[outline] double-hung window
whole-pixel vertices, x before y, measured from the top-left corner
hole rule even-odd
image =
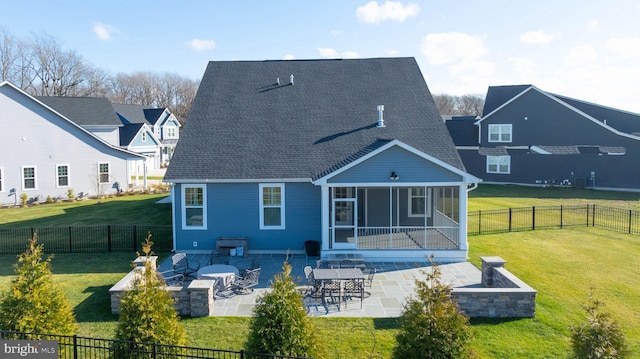
[[[510,156],[487,156],[487,173],[508,174],[510,173]]]
[[[57,177],[57,187],[68,187],[69,185],[69,165],[64,164],[66,165],[57,165],[56,173]]]
[[[206,212],[206,188],[202,185],[184,185],[182,188],[183,206],[182,215],[182,225],[183,229],[206,229],[207,225]]]
[[[23,189],[26,190],[33,189],[37,189],[36,176],[36,167],[34,166],[23,166],[22,169],[23,177],[22,175],[23,183]]]
[[[284,184],[260,184],[259,187],[260,197],[259,201],[260,207],[260,229],[285,229],[285,199]]]
[[[109,183],[110,181],[110,168],[109,163],[99,163],[98,168],[99,183]]]
[[[512,124],[488,124],[488,142],[512,142]]]

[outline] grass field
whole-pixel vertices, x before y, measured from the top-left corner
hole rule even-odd
[[[637,269],[640,252],[640,237],[595,228],[574,227],[561,229],[476,236],[469,237],[471,261],[478,266],[480,255],[499,255],[507,261],[506,268],[537,290],[537,313],[534,319],[472,320],[473,348],[480,358],[567,358],[569,351],[569,325],[579,324],[585,317],[580,305],[585,302],[591,285],[595,285],[597,296],[605,302],[606,308],[620,324],[634,353],[630,358],[640,358],[640,320],[640,273]],[[54,279],[70,298],[80,325],[80,335],[107,338],[112,337],[118,318],[110,314],[108,289],[130,269],[129,264],[134,255],[126,253],[89,254],[58,254],[53,260]],[[73,202],[82,208],[66,207],[59,209],[54,204],[20,209],[0,210],[0,222],[5,222],[4,213],[16,211],[28,219],[12,213],[14,220],[24,225],[31,223],[56,223],[60,225],[88,221],[93,215],[93,223],[117,218],[124,213],[131,215],[142,212],[137,218],[162,221],[147,224],[165,224],[171,213],[153,203],[162,196],[118,197],[99,205]],[[372,357],[388,358],[394,345],[398,326],[397,319],[347,318],[313,318],[331,356],[337,358],[369,358],[375,333],[376,350]],[[541,205],[538,201],[559,201],[564,204],[593,203],[637,208],[640,195],[586,190],[564,192],[555,192],[560,199],[547,198],[548,190],[565,190],[549,188],[535,190],[521,187],[482,186],[471,193],[470,207],[495,208]],[[189,334],[190,346],[237,350],[242,347],[248,328],[248,318],[184,318],[183,323]],[[0,256],[0,290],[5,291],[10,282],[15,256]],[[48,213],[56,220],[40,218],[33,214],[36,210]],[[108,204],[117,215],[99,212]],[[131,200],[139,200],[147,204],[136,209]],[[156,217],[157,212],[165,213]]]

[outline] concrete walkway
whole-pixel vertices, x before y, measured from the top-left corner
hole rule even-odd
[[[425,280],[424,271],[430,268],[427,263],[383,262],[365,262],[366,267],[376,267],[376,272],[371,287],[364,288],[370,295],[364,297],[361,310],[359,298],[354,298],[343,303],[340,309],[337,304],[324,305],[321,300],[305,296],[305,304],[309,315],[320,317],[399,317],[407,297],[414,293],[415,279]],[[285,255],[260,255],[260,263],[261,271],[259,284],[251,294],[243,295],[237,295],[229,293],[222,293],[216,296],[214,306],[214,316],[251,316],[256,302],[268,289],[275,274],[282,272],[282,266],[285,260]],[[479,287],[481,280],[481,272],[472,264],[468,262],[449,264],[441,264],[442,280],[454,287]],[[297,280],[302,292],[306,284],[303,269],[305,265],[316,266],[316,258],[303,255],[290,255],[288,260],[292,267],[292,274]],[[209,263],[209,255],[203,254],[189,254],[190,260],[198,260],[203,267]],[[159,270],[164,271],[171,269],[170,257],[161,264]],[[251,255],[247,257],[230,257],[230,263],[254,257]]]

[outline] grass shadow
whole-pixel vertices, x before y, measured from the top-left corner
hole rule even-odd
[[[506,184],[502,185],[486,184],[480,184],[478,188],[468,193],[470,198],[496,197],[509,198],[551,198],[555,199],[559,198],[576,199],[611,200],[622,200],[627,201],[640,200],[640,192],[604,191],[588,189],[562,187],[546,187],[524,186],[512,185]]]
[[[92,286],[86,288],[82,293],[91,293],[87,298],[77,305],[75,306],[74,311],[77,323],[103,322],[117,320],[118,315],[111,313],[111,300],[109,292],[111,285],[105,285],[103,286]]]

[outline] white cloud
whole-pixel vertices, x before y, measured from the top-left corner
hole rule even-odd
[[[331,30],[330,33],[332,36],[339,36],[344,34],[344,31],[340,30]]]
[[[192,50],[199,52],[214,49],[216,45],[215,41],[211,40],[201,39],[193,39],[185,43],[186,46]]]
[[[565,65],[570,67],[583,66],[588,66],[594,64],[598,57],[597,53],[593,47],[589,45],[580,45],[574,47],[570,49],[568,54],[564,57],[564,61]]]
[[[531,31],[525,33],[520,36],[520,41],[531,44],[546,44],[552,41],[557,35],[548,34],[544,31]]]
[[[335,49],[331,48],[319,48],[317,49],[321,57],[326,58],[339,58],[340,56],[338,52]]]
[[[640,58],[640,38],[613,38],[606,41],[605,47],[609,50],[620,56],[628,58]]]
[[[468,34],[453,32],[443,33],[429,34],[423,38],[421,46],[422,53],[429,61],[432,65],[441,65],[459,62],[464,60],[477,59],[481,57],[487,52],[484,47],[481,40]]]
[[[356,15],[359,20],[366,23],[373,23],[377,24],[383,21],[390,20],[401,22],[412,16],[416,16],[420,11],[420,7],[416,4],[410,4],[404,5],[400,2],[386,1],[382,4],[380,4],[376,1],[370,1],[369,3],[356,9]]]
[[[110,25],[99,23],[95,23],[93,26],[92,31],[97,35],[98,39],[103,41],[107,41],[111,40],[112,36],[112,32],[115,32],[115,28],[114,28]]]
[[[529,76],[535,72],[539,67],[535,62],[530,59],[526,58],[516,57],[509,57],[507,60],[512,66],[517,75],[523,76],[525,77]]]
[[[593,19],[595,20],[590,20],[587,24],[587,28],[591,30],[593,30],[598,29],[599,25],[599,24],[598,20]]]
[[[398,52],[400,51],[393,49],[387,49],[389,50],[385,50],[385,53],[390,56],[395,56],[400,53]]]
[[[282,58],[285,60],[294,60],[297,58],[293,55],[291,54],[287,54]]]

